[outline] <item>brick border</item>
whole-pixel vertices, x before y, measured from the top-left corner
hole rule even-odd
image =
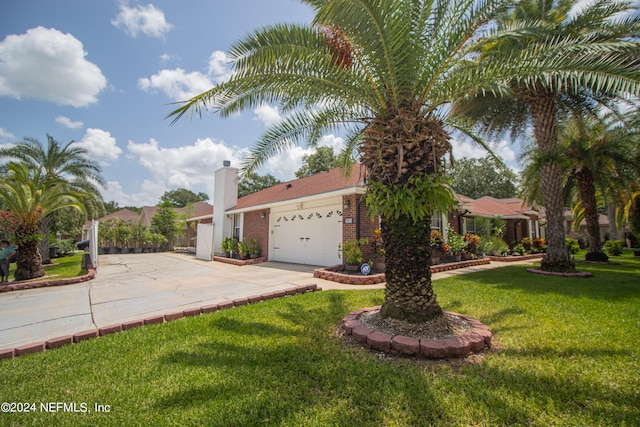
[[[49,339],[45,341],[22,345],[16,348],[0,349],[0,360],[7,359],[29,354],[46,351],[111,334],[129,330],[138,327],[155,324],[160,324],[181,319],[185,317],[190,317],[249,304],[253,304],[263,301],[323,290],[315,284],[301,285],[285,290],[270,292],[264,294],[238,298],[216,304],[207,305],[197,308],[186,309],[182,311],[173,311],[162,315],[158,315],[99,328],[80,332],[73,334]]]
[[[240,266],[250,265],[255,264],[267,262],[267,259],[264,257],[242,260],[232,258],[228,258],[219,256],[213,256],[213,261],[215,261],[233,265]]]
[[[559,272],[547,271],[536,268],[527,268],[526,271],[530,273],[545,275],[562,277],[573,278],[590,278],[594,275],[590,272]]]
[[[13,284],[0,286],[0,293],[30,289],[59,286],[81,283],[95,278],[95,269],[88,269],[88,274],[71,278],[37,282],[29,282],[25,283],[15,282]]]
[[[500,256],[487,256],[491,261],[504,262],[513,262],[541,258],[545,255],[542,253],[538,253],[540,254],[532,254],[520,256],[508,256],[504,257]]]
[[[461,336],[447,339],[419,339],[400,335],[394,336],[376,331],[362,324],[358,319],[365,313],[379,310],[382,306],[377,306],[353,311],[342,319],[342,328],[347,335],[351,335],[354,339],[369,349],[402,356],[431,359],[461,358],[491,347],[492,333],[488,327],[474,318],[450,311],[444,313],[459,317],[471,323],[473,327],[471,331]]]
[[[342,273],[345,265],[339,264],[332,266],[314,270],[314,277],[339,283],[355,285],[369,285],[383,283],[387,280],[384,273],[373,274],[366,276],[362,275],[351,275]],[[470,260],[457,262],[433,265],[430,267],[431,273],[436,273],[474,266],[490,264],[490,259],[486,258],[484,259]]]

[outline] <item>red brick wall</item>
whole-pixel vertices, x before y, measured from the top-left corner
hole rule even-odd
[[[248,212],[244,213],[243,236],[245,242],[249,243],[250,239],[254,238],[258,240],[258,243],[261,249],[261,256],[266,257],[268,256],[269,238],[269,216],[270,210],[266,209],[264,210]],[[264,219],[262,217],[264,213]]]
[[[374,235],[374,230],[380,227],[377,219],[373,221],[370,218],[364,195],[349,195],[343,197],[343,241],[359,238],[365,238],[372,242]],[[363,254],[364,260],[368,261],[374,258],[373,250],[370,245],[364,245],[361,247]],[[359,211],[360,232],[357,234],[358,212]],[[345,207],[348,199],[350,205],[347,209]],[[351,218],[352,224],[347,224],[348,218]]]

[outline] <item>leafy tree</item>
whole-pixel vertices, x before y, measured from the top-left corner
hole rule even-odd
[[[316,148],[316,152],[308,155],[304,155],[302,159],[303,163],[302,167],[295,172],[296,177],[300,178],[313,175],[317,173],[333,169],[339,166],[339,159],[337,155],[335,155],[332,147],[321,146]]]
[[[72,207],[81,211],[85,209],[82,199],[86,195],[72,190],[63,179],[48,177],[40,170],[30,170],[25,163],[16,163],[10,162],[8,166],[9,175],[0,181],[0,198],[4,200],[19,223],[14,234],[19,248],[15,276],[15,280],[26,280],[40,277],[45,275],[38,246],[38,242],[42,237],[39,226],[40,221],[49,214],[61,209]]]
[[[452,181],[451,187],[458,193],[476,199],[485,196],[490,196],[498,198],[508,198],[515,197],[517,193],[517,189],[516,185],[517,179],[516,175],[511,170],[490,157],[480,159],[466,158],[457,161],[454,165],[447,173]]]
[[[81,197],[80,201],[84,206],[83,215],[93,217],[103,215],[105,211],[99,187],[104,187],[105,181],[101,174],[101,168],[99,164],[87,157],[87,150],[71,142],[63,145],[47,134],[47,144],[46,149],[36,138],[26,138],[12,146],[0,148],[0,158],[6,158],[24,163],[31,172],[39,174],[39,181],[45,190],[49,185],[66,185],[69,191]],[[43,216],[40,225],[43,237],[40,243],[40,250],[44,264],[49,262],[49,248],[50,220],[49,216]]]
[[[178,217],[170,201],[164,201],[159,207],[155,215],[151,219],[151,232],[154,233],[163,235],[171,246],[175,240],[178,232]]]
[[[238,183],[238,196],[239,198],[273,186],[281,182],[281,181],[274,177],[273,175],[269,174],[262,176],[252,172],[248,172],[243,174]]]
[[[253,171],[271,156],[305,140],[313,147],[322,135],[338,127],[345,129],[344,165],[358,153],[368,172],[368,201],[371,211],[381,215],[387,267],[385,298],[382,309],[382,316],[418,322],[442,316],[442,310],[433,291],[430,272],[429,219],[434,210],[446,211],[456,202],[443,176],[442,159],[451,149],[450,134],[454,129],[469,132],[471,128],[458,122],[450,114],[449,103],[465,95],[504,90],[499,84],[519,75],[520,65],[511,61],[498,61],[478,67],[470,59],[476,44],[489,27],[484,25],[505,5],[501,0],[472,1],[386,0],[303,0],[316,11],[312,25],[276,25],[257,30],[235,44],[230,53],[236,64],[233,78],[189,100],[170,114],[177,120],[185,115],[200,114],[203,109],[212,108],[221,116],[226,117],[264,102],[277,103],[290,114],[272,127],[260,138],[246,161],[245,170]]]
[[[575,10],[576,0],[523,0],[508,7],[497,19],[495,32],[482,41],[478,61],[479,66],[488,67],[507,62],[519,69],[508,82],[510,90],[483,92],[476,97],[470,96],[461,99],[453,112],[463,112],[474,121],[479,119],[486,130],[501,133],[509,129],[517,136],[531,126],[539,156],[543,203],[546,209],[548,249],[542,261],[542,268],[546,270],[567,271],[576,268],[565,246],[563,220],[562,167],[559,153],[557,119],[562,114],[572,110],[581,114],[593,114],[598,105],[606,104],[613,108],[617,99],[640,95],[640,69],[637,61],[640,51],[638,43],[640,16],[628,1],[595,0]]]
[[[160,201],[162,203],[169,202],[175,208],[183,208],[190,204],[195,203],[199,201],[206,201],[210,198],[206,193],[202,192],[197,193],[197,194],[190,190],[185,188],[179,188],[175,190],[167,191],[161,196]]]

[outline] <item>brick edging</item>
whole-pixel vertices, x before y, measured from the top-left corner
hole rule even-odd
[[[542,258],[544,256],[543,252],[538,254],[533,254],[521,256],[508,256],[504,257],[500,256],[487,256],[491,261],[504,262],[513,262],[526,260]]]
[[[91,280],[95,278],[95,269],[88,269],[88,273],[84,275],[75,277],[62,279],[38,282],[20,283],[15,283],[13,284],[0,286],[0,293],[22,290],[49,287],[60,286],[80,283]]]
[[[365,276],[345,274],[340,271],[344,269],[344,266],[340,264],[338,265],[316,269],[314,271],[314,277],[339,283],[354,285],[372,285],[386,282],[386,278],[384,273],[378,273]],[[440,272],[453,270],[467,267],[490,264],[490,260],[486,258],[484,259],[471,260],[442,264],[432,265],[430,269],[432,273],[436,273]]]
[[[54,338],[44,341],[23,345],[15,348],[5,349],[0,349],[0,359],[10,359],[20,356],[53,349],[91,339],[143,326],[168,322],[184,318],[249,304],[253,304],[262,301],[311,292],[322,291],[316,284],[300,285],[293,288],[239,298],[216,304],[207,305],[197,308],[186,309],[182,311],[176,311],[165,314],[148,317],[143,319],[135,320],[84,331],[69,335]]]
[[[264,257],[251,259],[241,260],[236,259],[232,258],[228,258],[219,256],[213,256],[213,261],[216,261],[228,264],[239,266],[250,265],[259,263],[263,263],[268,260]]]
[[[527,268],[526,271],[532,273],[537,274],[554,276],[572,278],[590,278],[594,275],[590,272],[559,272],[547,271],[536,268]]]
[[[361,344],[370,349],[403,356],[432,359],[458,358],[465,357],[472,353],[480,352],[486,347],[490,348],[493,334],[488,327],[474,318],[453,312],[445,311],[445,313],[459,317],[471,323],[473,327],[471,331],[459,337],[444,339],[421,339],[399,335],[395,336],[373,330],[362,324],[358,319],[365,313],[379,310],[382,306],[376,306],[353,311],[342,319],[342,327],[346,334],[351,336]]]

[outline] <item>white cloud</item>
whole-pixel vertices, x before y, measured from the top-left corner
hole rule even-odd
[[[24,34],[7,36],[0,44],[0,96],[9,96],[19,99],[26,97],[39,98],[59,104],[80,107],[88,106],[98,101],[97,96],[107,85],[107,80],[97,65],[85,59],[86,53],[81,42],[72,35],[63,33],[53,28],[49,29],[40,26],[29,30]]]
[[[494,154],[500,158],[506,165],[516,172],[520,170],[516,152],[514,150],[512,144],[505,140],[490,143],[489,145]],[[454,159],[471,158],[483,158],[490,154],[479,145],[466,141],[455,140],[452,142],[453,148],[453,153]]]
[[[167,22],[163,11],[150,4],[145,6],[139,5],[134,7],[130,7],[124,3],[120,5],[120,13],[111,22],[115,27],[120,28],[133,37],[137,37],[141,33],[151,37],[160,38],[164,38],[165,33],[174,28],[171,24]]]
[[[129,140],[127,147],[130,153],[138,159],[138,163],[150,172],[152,179],[142,186],[157,200],[166,190],[182,187],[197,191],[204,191],[213,198],[214,171],[221,167],[224,160],[230,160],[233,166],[239,167],[248,150],[235,147],[228,147],[221,141],[213,140],[209,138],[196,140],[194,144],[190,145],[172,148],[162,148],[158,141],[152,138],[148,143],[137,143]]]
[[[266,104],[262,105],[254,109],[254,114],[257,116],[253,119],[262,122],[265,126],[269,127],[277,123],[282,119],[277,108]]]
[[[221,51],[214,51],[210,56],[207,71],[205,72],[196,71],[188,72],[181,68],[169,69],[164,69],[151,76],[138,79],[138,87],[143,90],[149,92],[161,91],[174,101],[183,101],[212,88],[216,84],[227,80],[232,76],[232,71],[229,65],[229,60],[227,54]]]
[[[127,194],[124,190],[119,181],[108,181],[106,188],[101,190],[104,201],[116,201],[121,206],[145,206],[143,205],[152,206],[158,202],[159,197],[155,198],[146,191],[142,191],[134,194]]]
[[[15,139],[15,137],[12,133],[7,131],[2,128],[0,128],[0,140],[11,139]]]
[[[88,151],[89,156],[104,164],[108,164],[107,161],[117,160],[123,150],[116,145],[116,139],[111,136],[110,132],[100,129],[88,128],[83,138],[77,144]]]
[[[80,128],[85,124],[81,121],[73,121],[67,117],[63,116],[59,116],[55,118],[55,121],[62,126],[66,127],[70,129],[78,129]]]

